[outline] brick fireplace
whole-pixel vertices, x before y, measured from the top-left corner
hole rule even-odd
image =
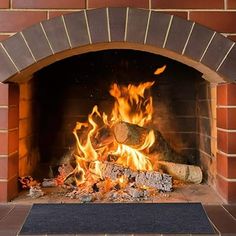
[[[12,0],[10,5],[8,0],[0,2],[0,16],[5,22],[0,28],[0,36],[3,41],[0,46],[0,169],[0,201],[9,201],[18,194],[17,180],[18,176],[27,175],[36,163],[37,159],[37,151],[32,158],[32,146],[29,142],[28,137],[34,135],[31,124],[34,120],[32,112],[35,73],[46,66],[70,57],[87,53],[108,50],[132,50],[160,55],[182,63],[195,69],[204,78],[199,85],[201,89],[198,95],[198,106],[202,112],[198,121],[200,127],[196,133],[201,137],[199,145],[201,165],[211,177],[206,181],[213,186],[226,202],[236,202],[236,163],[235,134],[236,126],[235,115],[236,101],[235,68],[236,50],[234,40],[236,31],[232,23],[236,16],[234,11],[229,10],[235,8],[233,1],[200,1],[191,4],[186,1],[182,1],[177,6],[174,0],[167,4],[163,1],[134,1],[130,4],[126,3],[120,3],[116,5],[110,1],[105,4],[101,1],[52,1],[48,3],[41,0],[34,1]],[[221,19],[220,24],[210,21],[209,17]],[[98,8],[105,7],[122,7],[120,8]],[[224,33],[224,37],[216,31]]]

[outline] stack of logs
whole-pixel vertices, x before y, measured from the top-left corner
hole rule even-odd
[[[153,144],[144,154],[150,158],[153,161],[158,163],[158,171],[134,171],[127,167],[118,164],[114,161],[105,161],[100,163],[100,169],[103,179],[108,178],[115,181],[123,176],[135,183],[137,187],[145,186],[168,192],[172,190],[172,178],[186,182],[195,183],[197,184],[202,182],[202,172],[200,167],[186,164],[185,158],[174,151],[158,130],[154,130],[155,140]],[[125,122],[120,122],[113,125],[112,132],[108,127],[107,137],[99,138],[99,142],[105,143],[105,145],[109,145],[109,143],[113,143],[115,138],[117,143],[126,145],[135,148],[142,146],[151,129],[146,128]],[[68,177],[78,178],[80,175],[76,170],[73,174],[68,175]]]

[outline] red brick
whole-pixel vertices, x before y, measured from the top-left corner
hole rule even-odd
[[[8,128],[8,108],[0,108],[0,131],[1,129],[3,130],[7,130]]]
[[[0,194],[1,192],[0,197],[0,202],[7,202],[8,201],[7,196],[7,182],[0,182]]]
[[[235,25],[236,19],[236,12],[200,12],[196,11],[198,12],[190,12],[190,20],[197,22],[219,32],[232,33],[236,32],[236,23]]]
[[[8,156],[4,156],[6,157],[0,157],[0,179],[7,179],[8,177],[8,170],[7,172],[8,168]]]
[[[0,35],[0,41],[3,41],[11,36],[12,35]]]
[[[232,157],[224,155],[225,154],[217,153],[217,173],[227,178],[236,178],[236,157]]]
[[[217,86],[217,105],[227,105],[227,84],[221,84]]]
[[[9,86],[6,84],[0,83],[0,106],[7,106],[8,104],[8,96]]]
[[[49,19],[59,16],[71,13],[71,11],[49,11]]]
[[[12,105],[19,106],[19,85],[17,84],[10,84],[9,87],[9,105]]]
[[[0,9],[3,8],[9,8],[10,6],[9,0],[1,0],[0,3]]]
[[[8,157],[8,178],[11,178],[15,176],[18,176],[19,162],[19,158],[18,153],[16,153]]]
[[[235,120],[236,114],[236,108],[217,108],[217,126],[218,128],[229,129],[236,129],[236,118]]]
[[[226,180],[225,180],[219,176],[217,176],[216,181],[217,189],[220,195],[229,203],[236,203],[236,182],[230,182]]]
[[[19,111],[17,106],[11,106],[10,108],[9,106],[8,112],[9,110],[8,115],[8,128],[11,129],[18,128],[19,124]]]
[[[88,7],[91,8],[109,7],[130,7],[145,8],[149,8],[149,0],[118,0],[120,1],[114,0],[88,0]]]
[[[152,4],[151,6],[152,8],[163,9],[209,9],[211,8],[216,9],[220,9],[224,8],[224,1],[222,0],[199,0],[195,1],[183,0],[152,0]]]
[[[230,9],[236,9],[236,1],[234,0],[227,0],[227,8]]]
[[[0,32],[17,32],[22,30],[22,29],[41,21],[46,19],[46,12],[42,12],[22,11],[4,11],[0,12],[0,20],[1,24],[0,25]]]
[[[10,179],[9,181],[8,179],[7,188],[7,200],[9,201],[11,200],[18,195],[18,176],[14,176],[16,177]]]
[[[8,152],[9,154],[14,152],[18,151],[19,147],[19,141],[18,130],[11,130],[10,132],[9,130],[8,139]]]
[[[221,105],[228,106],[226,105],[232,106],[236,106],[236,84],[234,83],[230,83],[232,84],[226,84],[218,85],[217,88],[217,105]]]
[[[236,147],[235,142],[236,144],[236,133],[234,132],[227,132],[219,130],[217,132],[217,137],[218,149],[223,152],[229,154],[236,154]]]
[[[12,3],[12,7],[15,8],[20,8],[29,9],[33,8],[40,9],[46,9],[50,8],[54,9],[58,9],[85,8],[85,0],[13,0]]]
[[[8,133],[6,132],[0,132],[0,145],[1,143],[0,148],[0,155],[7,155],[8,153]]]

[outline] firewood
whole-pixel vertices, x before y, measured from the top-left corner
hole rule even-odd
[[[133,180],[137,186],[142,187],[151,187],[160,190],[167,191],[171,191],[172,189],[172,178],[170,175],[161,173],[156,171],[134,171],[127,167],[118,164],[106,162],[102,163],[101,162],[100,169],[101,167],[101,172],[104,178],[109,178],[112,180],[118,180],[121,176],[125,176],[128,179],[133,179]]]
[[[118,143],[127,145],[131,147],[138,148],[142,146],[147,136],[151,130],[151,129],[132,124],[125,122],[119,122],[114,125],[113,132],[116,140]],[[157,130],[153,130],[154,132],[155,137],[155,141],[151,147],[147,150],[145,151],[151,154],[155,154],[155,156],[158,160],[165,161],[172,161],[178,163],[186,163],[188,159],[184,157],[176,152],[164,138],[161,133]]]
[[[202,182],[202,179],[203,177],[201,168],[198,166],[182,164],[175,163],[171,162],[159,161],[158,164],[159,168],[163,170],[164,172],[169,174],[170,175],[175,179],[181,180],[187,182],[198,184]]]

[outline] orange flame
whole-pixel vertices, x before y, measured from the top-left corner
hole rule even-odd
[[[76,126],[73,131],[73,133],[76,139],[77,151],[77,155],[75,155],[77,163],[77,166],[75,170],[76,180],[77,185],[81,185],[85,182],[88,173],[96,176],[102,179],[102,175],[100,167],[101,160],[103,160],[101,153],[98,148],[94,148],[92,140],[99,128],[98,124],[95,120],[95,116],[100,118],[105,126],[110,128],[117,122],[122,121],[138,125],[142,127],[149,123],[152,119],[153,109],[153,101],[149,91],[155,82],[146,82],[136,85],[129,84],[128,86],[121,86],[115,83],[111,86],[110,93],[115,99],[114,105],[110,116],[104,113],[101,115],[96,105],[90,114],[89,114],[87,123],[77,122]],[[153,170],[153,165],[148,156],[143,153],[152,146],[155,141],[154,131],[150,130],[144,142],[140,147],[136,148],[121,144],[115,143],[112,150],[107,150],[118,157],[117,162],[134,170]],[[163,72],[166,66],[165,66],[156,70],[155,74],[159,74]],[[119,181],[121,185],[125,182],[122,176],[118,181]],[[83,138],[84,130],[87,130],[87,134],[85,138]]]

